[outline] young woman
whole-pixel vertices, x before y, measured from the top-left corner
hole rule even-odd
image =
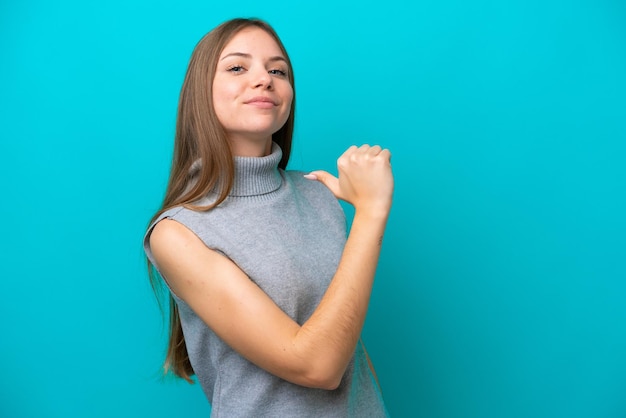
[[[163,207],[152,220],[143,243],[150,262],[158,270],[170,292],[170,340],[164,369],[188,380],[194,373],[212,405],[212,417],[387,417],[378,385],[360,338],[392,198],[393,186],[389,151],[376,146],[350,147],[338,160],[338,178],[320,170],[307,174],[286,170],[294,122],[295,95],[293,71],[286,50],[270,25],[255,19],[233,19],[215,28],[200,41],[193,52],[180,96],[173,162]],[[355,213],[350,233],[346,240],[345,219],[337,198],[353,204]]]

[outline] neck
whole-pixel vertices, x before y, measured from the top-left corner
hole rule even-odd
[[[229,142],[231,150],[233,156],[248,157],[261,157],[269,155],[272,150],[272,138],[270,136],[265,138],[255,138],[255,139],[243,137],[229,137]]]

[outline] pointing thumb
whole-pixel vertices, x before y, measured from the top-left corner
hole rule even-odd
[[[337,178],[331,174],[325,171],[321,170],[316,170],[318,171],[313,171],[308,174],[304,175],[304,177],[310,180],[316,180],[323,184],[334,194],[336,198],[340,199],[342,198],[340,192],[339,186],[339,182]]]

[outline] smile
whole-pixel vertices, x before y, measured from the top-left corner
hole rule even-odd
[[[271,108],[278,105],[277,104],[276,102],[270,98],[265,96],[258,96],[245,101],[244,103],[250,105],[261,108]]]

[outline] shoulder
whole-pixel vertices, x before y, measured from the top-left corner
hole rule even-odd
[[[307,172],[296,170],[284,171],[284,177],[294,188],[303,193],[311,195],[314,195],[336,201],[336,199],[330,190],[320,182],[307,179],[304,176]]]
[[[304,176],[307,172],[291,170],[284,172],[286,181],[290,183],[292,188],[296,191],[299,200],[316,213],[315,215],[326,222],[334,222],[341,226],[342,230],[345,228],[345,215],[342,207],[337,199],[333,194],[325,185],[318,181],[306,179]]]
[[[169,258],[173,254],[178,254],[179,251],[192,248],[192,246],[203,246],[203,243],[194,227],[197,223],[195,211],[179,206],[167,210],[157,217],[149,226],[144,236],[143,244],[144,250],[149,260],[158,268],[165,258]]]
[[[170,218],[165,218],[156,223],[152,229],[152,232],[150,236],[150,242],[152,246],[156,245],[167,245],[168,242],[179,243],[188,241],[194,234],[179,222]]]
[[[165,211],[152,222],[147,231],[145,237],[150,239],[150,243],[152,242],[151,237],[159,229],[159,235],[163,234],[163,230],[168,234],[182,233],[200,235],[197,229],[213,214],[214,208],[206,210],[197,210],[181,206],[176,206]],[[200,206],[204,206],[204,202],[201,201],[197,203]]]
[[[152,253],[157,261],[165,260],[181,252],[186,252],[195,247],[204,246],[198,237],[190,230],[185,226],[179,222],[170,218],[166,218],[159,221],[155,224],[149,237],[149,243]]]

